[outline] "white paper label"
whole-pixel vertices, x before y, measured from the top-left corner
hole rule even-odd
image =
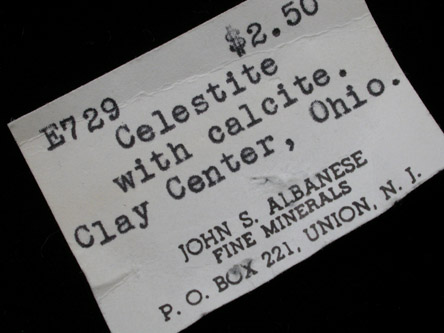
[[[391,54],[363,1],[350,0],[284,1],[250,0],[208,23],[41,108],[13,122],[9,126],[86,277],[112,332],[176,332],[188,326],[205,314],[252,290],[308,257],[326,245],[384,212],[397,201],[444,167],[444,136],[412,88]]]

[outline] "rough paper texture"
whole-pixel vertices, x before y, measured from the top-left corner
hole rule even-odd
[[[16,121],[9,125],[71,248],[85,273],[112,332],[176,332],[196,321],[203,315],[250,291],[316,252],[324,246],[384,212],[398,200],[444,167],[444,136],[412,88],[391,54],[363,1],[349,0],[274,1],[250,0],[202,26]]]

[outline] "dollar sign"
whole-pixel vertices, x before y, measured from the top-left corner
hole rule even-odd
[[[231,26],[227,26],[226,29],[227,29],[227,33],[225,37],[226,41],[230,43],[230,51],[233,52],[237,53],[239,57],[241,57],[246,54],[245,48],[246,44],[246,43],[245,39],[240,36],[240,31],[237,29],[232,28]]]

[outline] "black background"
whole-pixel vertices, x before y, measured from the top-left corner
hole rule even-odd
[[[191,29],[236,5],[241,1],[206,1],[168,2],[162,9],[153,1],[141,7],[126,4],[122,6],[37,8],[1,9],[1,111],[6,146],[2,152],[2,164],[6,169],[2,175],[2,215],[1,219],[2,267],[0,332],[109,332],[82,272],[78,266],[6,125],[10,121],[35,109]],[[390,329],[419,328],[423,331],[438,330],[444,317],[444,285],[442,240],[443,234],[443,174],[439,174],[399,203],[387,213],[327,247],[306,261],[294,267],[253,292],[211,313],[185,332],[318,332],[330,330],[345,332],[361,332]],[[367,1],[374,17],[407,76],[440,126],[444,126],[442,100],[444,91],[441,48],[443,39],[442,16],[444,6],[441,1]]]

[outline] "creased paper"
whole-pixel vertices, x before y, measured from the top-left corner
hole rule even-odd
[[[112,332],[176,332],[190,325],[203,315],[252,290],[308,257],[326,245],[384,212],[408,193],[442,169],[444,165],[444,137],[393,58],[363,1],[349,0],[273,1],[249,0],[229,12],[47,105],[13,122],[9,126],[70,246],[85,274]]]

